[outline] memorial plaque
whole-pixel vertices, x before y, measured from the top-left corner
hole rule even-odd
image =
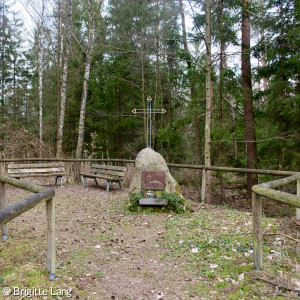
[[[139,200],[139,205],[146,206],[166,206],[168,204],[167,200],[163,199],[161,199],[155,198],[157,199],[151,198],[143,198]]]
[[[155,172],[143,171],[142,174],[142,187],[140,187],[144,190],[164,190],[165,188],[165,172]]]

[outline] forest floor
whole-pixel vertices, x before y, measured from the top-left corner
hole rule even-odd
[[[264,239],[263,248],[263,271],[258,273],[253,270],[252,259],[252,220],[248,202],[237,210],[227,205],[209,206],[190,201],[193,212],[180,215],[169,213],[156,213],[148,211],[143,214],[129,212],[126,208],[126,191],[119,190],[116,185],[107,194],[104,181],[102,187],[95,187],[91,181],[87,188],[70,184],[63,187],[55,187],[56,199],[57,270],[55,280],[49,282],[46,265],[45,206],[41,204],[12,221],[8,225],[8,240],[0,245],[0,299],[28,299],[29,293],[45,293],[41,296],[32,296],[31,299],[67,299],[68,295],[73,299],[171,299],[275,299],[300,299],[300,294],[295,290],[300,290],[300,278],[299,243],[280,235],[268,235],[280,232],[299,239],[299,220],[281,215],[271,217],[263,216]],[[7,187],[7,199],[11,203],[31,194],[12,187]],[[5,296],[1,292],[6,286],[15,291],[15,295]],[[186,188],[184,193],[192,195],[191,189]]]

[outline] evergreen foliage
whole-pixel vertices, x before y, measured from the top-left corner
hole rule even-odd
[[[132,159],[145,145],[144,116],[131,114],[132,108],[143,108],[149,95],[153,98],[154,108],[166,108],[166,115],[156,115],[153,121],[153,133],[154,149],[162,154],[168,162],[202,164],[204,160],[205,80],[204,1],[183,2],[187,23],[188,53],[184,48],[179,5],[178,1],[112,0],[105,4],[98,1],[93,1],[96,29],[87,100],[83,156],[122,158]],[[259,168],[300,170],[300,143],[299,128],[300,124],[299,41],[299,20],[300,8],[298,1],[256,0],[251,2],[252,39],[251,58],[253,73],[252,83],[254,94],[254,104]],[[240,39],[241,1],[219,1],[212,2],[212,62],[212,100],[211,160],[214,165],[240,167],[246,167],[246,154],[243,101],[241,90],[240,55]],[[16,13],[9,1],[0,1],[0,123],[15,132],[24,128],[37,137],[39,132],[38,123],[38,24],[34,25],[33,41],[28,40],[20,14]],[[66,39],[66,0],[54,0],[53,17],[48,18],[45,27],[43,90],[43,140],[51,149],[56,149],[59,106],[59,94]],[[83,79],[89,24],[86,0],[73,0],[72,38],[68,74],[66,112],[64,125],[63,150],[65,156],[75,157]],[[8,150],[6,131],[0,131],[0,150],[8,157],[15,155]],[[61,34],[59,30],[59,14],[62,15]],[[223,66],[220,66],[221,49],[223,49]],[[61,62],[57,57],[61,48]]]

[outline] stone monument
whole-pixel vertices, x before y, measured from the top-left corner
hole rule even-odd
[[[167,204],[166,200],[162,199],[158,199],[160,195],[164,192],[178,196],[183,198],[180,186],[172,176],[169,171],[169,169],[165,160],[162,155],[150,148],[146,148],[141,150],[137,156],[132,180],[129,189],[129,197],[131,197],[145,189],[145,198],[140,199],[139,204],[142,205],[158,205],[162,206]]]

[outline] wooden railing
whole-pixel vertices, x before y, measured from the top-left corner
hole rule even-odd
[[[262,214],[262,209],[261,196],[268,197],[284,203],[292,205],[297,207],[296,212],[296,216],[300,219],[300,173],[292,171],[265,170],[259,169],[235,168],[199,165],[177,164],[169,163],[167,166],[175,168],[197,169],[202,170],[202,177],[201,200],[204,201],[205,189],[205,177],[207,170],[224,172],[245,173],[279,176],[291,176],[286,178],[281,179],[253,186],[253,203],[252,207],[253,213],[254,247],[254,265],[256,269],[261,269],[262,263],[262,232],[261,228]],[[101,162],[130,163],[135,163],[135,160],[119,159],[67,159],[45,158],[30,158],[26,159],[0,159],[0,163],[10,162],[47,161],[62,161],[67,163],[67,170],[69,170],[68,164],[72,162]],[[297,196],[274,190],[276,188],[290,183],[297,180]]]
[[[35,185],[30,184],[19,180],[2,175],[0,175],[0,227],[4,242],[7,238],[7,223],[35,206],[43,201],[46,201],[47,244],[47,265],[49,272],[49,277],[52,281],[55,277],[56,263],[55,240],[55,202],[54,197],[55,193],[53,188],[45,188]],[[35,193],[37,193],[26,198],[22,200],[7,206],[6,193],[6,183],[28,191]]]
[[[252,203],[253,225],[253,240],[254,262],[254,266],[256,270],[261,270],[262,266],[262,196],[267,197],[281,202],[287,204],[297,207],[297,217],[300,217],[299,211],[300,205],[300,173],[297,174],[289,177],[276,180],[265,183],[260,184],[252,186]],[[297,195],[293,195],[288,193],[276,190],[275,189],[286,185],[291,183],[297,181]]]

